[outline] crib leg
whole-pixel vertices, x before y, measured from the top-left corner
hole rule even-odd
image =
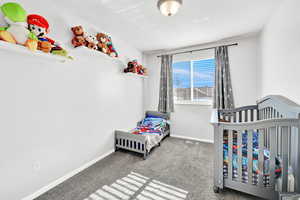
[[[143,159],[146,160],[149,154],[148,151],[146,151],[143,156]]]
[[[115,147],[115,152],[116,152],[120,149],[118,147]]]

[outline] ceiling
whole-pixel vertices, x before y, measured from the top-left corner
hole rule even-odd
[[[166,17],[160,14],[156,6],[158,0],[84,0],[72,0],[72,4],[68,1],[62,1],[60,3],[65,3],[65,9],[72,9],[73,12],[77,9],[76,13],[87,20],[105,27],[106,31],[116,34],[124,40],[129,42],[138,49],[142,51],[148,51],[181,47],[210,42],[230,37],[256,32],[261,30],[274,10],[284,0],[183,0],[183,5],[177,15],[170,17]]]

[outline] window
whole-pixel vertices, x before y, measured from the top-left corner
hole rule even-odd
[[[175,103],[180,104],[204,104],[208,105],[212,104],[213,90],[214,92],[215,58],[206,59],[186,61],[182,61],[173,63],[173,77],[174,97]]]

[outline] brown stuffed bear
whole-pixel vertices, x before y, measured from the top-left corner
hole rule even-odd
[[[84,35],[84,31],[82,27],[83,26],[74,26],[76,27],[72,27],[71,29],[75,36],[83,36]]]
[[[74,47],[85,46],[86,45],[86,41],[84,37],[82,36],[76,36],[72,39],[72,43]]]
[[[84,35],[84,31],[82,27],[83,26],[74,26],[76,27],[72,27],[71,29],[74,35],[74,36],[71,42],[72,42],[73,46],[75,47],[84,46],[86,45],[86,41]]]
[[[108,40],[108,36],[106,34],[102,33],[98,33],[96,36],[96,37],[98,41],[98,50],[106,54],[109,54]]]

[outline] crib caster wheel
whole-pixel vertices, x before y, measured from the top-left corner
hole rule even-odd
[[[213,186],[213,189],[214,193],[220,193],[221,191],[221,189],[219,187],[215,186]]]

